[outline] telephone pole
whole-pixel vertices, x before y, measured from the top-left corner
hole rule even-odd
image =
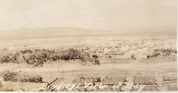
[[[58,73],[59,71],[59,59],[58,61]]]

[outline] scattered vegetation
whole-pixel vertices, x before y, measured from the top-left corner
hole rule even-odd
[[[32,49],[21,50],[16,52],[17,53],[11,54],[13,53],[1,56],[0,61],[2,63],[20,63],[25,62],[29,64],[34,66],[35,67],[40,67],[38,66],[42,67],[45,61],[46,63],[48,60],[53,61],[64,60],[66,61],[78,59],[82,61],[82,62],[91,61],[92,57],[89,56],[91,55],[87,52],[71,48],[69,49],[65,49],[67,50],[62,49],[58,50],[48,49],[36,49],[32,50]],[[95,59],[99,57],[97,55],[93,55],[94,60]]]
[[[174,53],[177,54],[177,50],[175,49],[154,49],[153,53],[151,54],[153,55],[147,55],[147,58],[151,58],[161,56],[168,57],[172,54],[170,53]]]
[[[4,81],[20,82],[29,82],[42,83],[43,81],[42,80],[43,78],[42,77],[38,75],[33,75],[35,76],[31,75],[27,75],[23,74],[25,75],[20,74],[17,72],[12,71],[8,70],[6,70],[2,72],[1,75],[3,77]]]
[[[18,75],[20,75],[16,72],[10,71],[11,70],[6,70],[2,72],[1,75],[3,77],[4,81],[11,81],[15,82],[18,81]]]

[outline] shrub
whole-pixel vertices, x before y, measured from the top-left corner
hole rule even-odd
[[[44,79],[40,76],[38,75],[32,76],[34,75],[23,75],[23,77],[21,77],[19,81],[22,82],[29,82],[42,83],[43,82],[42,79]]]
[[[93,54],[92,57],[94,58],[98,58],[98,55]]]
[[[132,60],[134,57],[133,53],[131,56]]]
[[[7,55],[3,56],[2,56],[0,60],[1,60],[2,63],[7,63],[11,61],[10,57]]]
[[[3,77],[4,81],[14,81],[14,82],[18,81],[18,73],[16,72],[11,71],[7,70],[6,70],[2,72],[1,75]]]
[[[84,55],[81,59],[81,61],[86,62],[88,61],[88,58],[85,56]]]

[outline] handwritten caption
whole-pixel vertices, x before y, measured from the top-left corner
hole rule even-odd
[[[50,85],[46,83],[44,83],[36,90],[42,90],[51,89],[55,90],[53,89],[57,90],[61,90],[66,89],[70,91],[71,91],[75,88],[81,88],[81,86],[85,88],[89,88],[94,90],[99,89],[103,89],[108,87],[108,85],[105,85],[101,83],[100,84],[96,84],[94,85],[93,83],[89,83],[85,82],[84,85],[80,83],[71,83],[73,84],[66,83],[66,84],[62,82],[60,85]],[[134,89],[132,88],[139,90],[137,91],[141,91],[145,86],[146,85],[137,85],[139,84],[135,85],[133,84],[135,83],[128,83],[123,86],[122,82],[118,82],[117,84],[111,85],[113,86],[110,88],[114,89],[119,89],[120,87],[124,87],[124,89]]]

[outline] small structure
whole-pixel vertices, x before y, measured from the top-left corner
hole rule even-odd
[[[86,74],[82,74],[78,76],[73,80],[73,83],[81,84],[81,86],[84,86],[86,81],[88,83],[93,83],[94,82],[94,78],[92,77],[90,77]]]
[[[103,84],[111,86],[118,84],[120,81],[123,85],[126,81],[126,76],[122,76],[118,74],[114,73],[115,74],[112,73],[108,75],[103,79]]]
[[[81,86],[84,86],[86,82],[87,83],[92,83],[94,85],[98,83],[102,83],[102,80],[103,76],[98,74],[82,74],[78,76],[73,80],[73,83],[81,84]]]
[[[133,82],[135,86],[137,84],[142,85],[156,85],[156,81],[155,77],[151,76],[147,76],[137,75],[138,76],[134,76]]]
[[[175,73],[171,72],[173,73],[164,74],[163,77],[163,81],[177,81],[177,73]]]

